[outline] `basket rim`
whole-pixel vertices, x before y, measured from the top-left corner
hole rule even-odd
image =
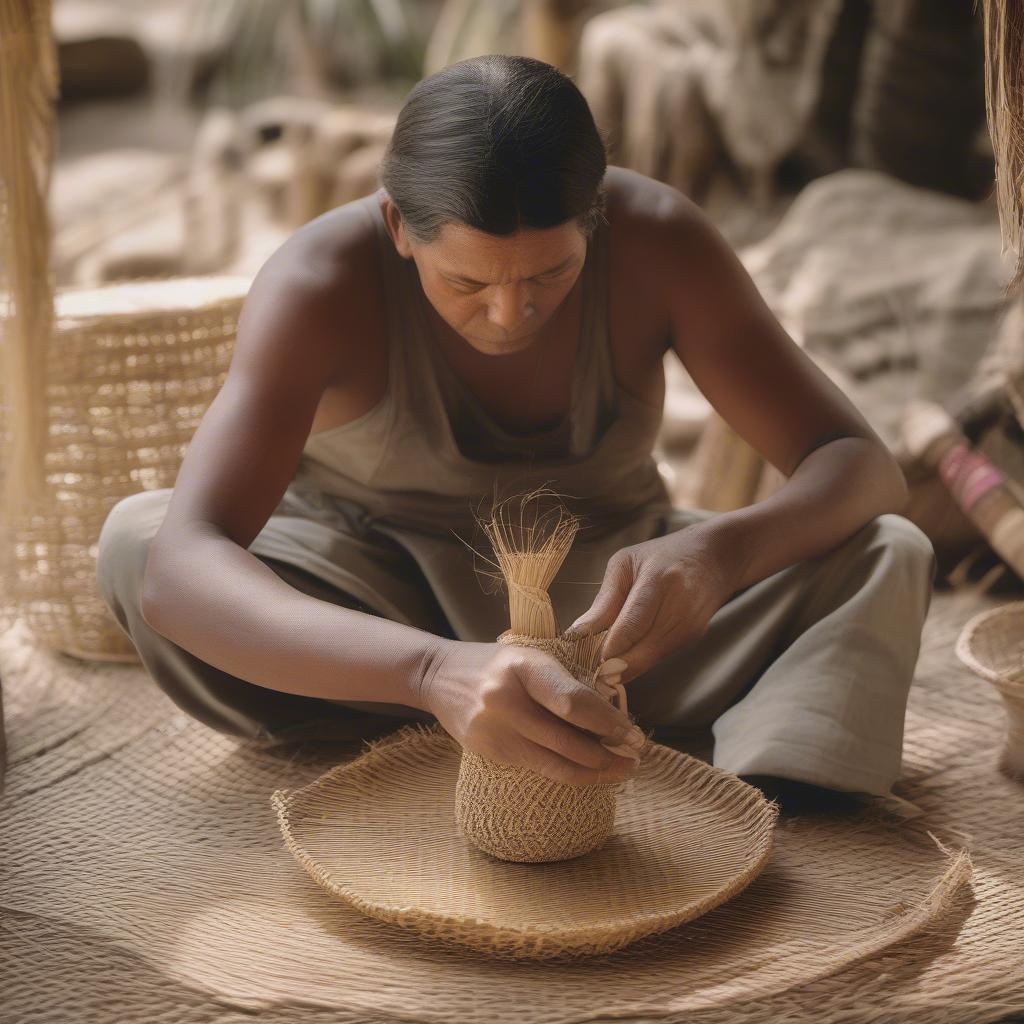
[[[57,289],[54,298],[54,326],[73,324],[86,325],[98,320],[118,319],[127,321],[152,319],[159,316],[196,314],[219,306],[244,300],[252,285],[252,276],[241,274],[214,274],[153,278],[139,278],[93,285],[70,285]],[[125,306],[123,302],[104,309],[76,309],[75,305],[92,296],[128,299],[152,292],[154,299],[178,299],[175,303],[164,306]]]
[[[1020,616],[1024,623],[1024,601],[1014,601],[976,614],[969,619],[962,628],[954,647],[955,653],[962,663],[983,678],[1001,687],[1018,688],[1024,689],[1024,661],[1022,661],[1019,675],[1011,671],[995,669],[989,661],[979,654],[976,646],[977,638],[999,620]]]
[[[356,758],[330,769],[303,787],[292,790],[275,790],[271,798],[288,851],[317,884],[368,916],[418,932],[421,925],[473,926],[478,932],[481,943],[466,943],[453,934],[450,941],[490,955],[502,955],[498,947],[511,941],[533,940],[536,952],[515,954],[517,959],[539,959],[547,956],[570,955],[597,942],[606,943],[608,953],[654,933],[669,929],[710,912],[748,887],[765,867],[772,853],[780,807],[777,802],[769,801],[762,792],[736,776],[688,754],[652,741],[647,756],[674,761],[684,769],[728,787],[756,812],[751,818],[752,839],[745,867],[703,897],[676,908],[629,919],[611,917],[585,928],[555,924],[549,927],[523,927],[465,915],[403,907],[399,916],[394,904],[368,898],[349,884],[338,880],[309,854],[292,832],[290,813],[296,801],[350,772],[371,767],[378,759],[389,759],[397,748],[439,744],[458,752],[462,748],[439,724],[413,723],[375,741],[367,741],[368,749]],[[558,945],[556,951],[544,953],[543,944]]]

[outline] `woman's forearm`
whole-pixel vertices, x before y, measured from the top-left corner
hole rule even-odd
[[[859,437],[843,437],[827,443],[808,454],[780,489],[761,502],[717,515],[695,527],[707,533],[708,541],[733,578],[733,592],[743,589],[791,565],[829,551],[880,514],[903,511],[909,496],[905,479],[895,459],[879,442]]]
[[[246,681],[275,690],[326,699],[379,702],[423,708],[420,683],[436,657],[451,641],[411,626],[321,600],[294,588],[251,552],[223,536],[210,531],[193,530],[185,537],[157,537],[151,545],[141,601],[144,619],[156,631],[209,664]]]

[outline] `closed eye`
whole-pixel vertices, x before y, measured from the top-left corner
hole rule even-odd
[[[564,276],[568,269],[559,271],[533,279],[543,285],[551,284]],[[449,281],[456,290],[465,294],[469,294],[479,290],[480,286],[472,286]]]

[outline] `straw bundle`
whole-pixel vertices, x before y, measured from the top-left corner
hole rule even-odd
[[[51,29],[49,0],[0,0],[0,319],[0,376],[11,423],[0,435],[0,468],[2,475],[4,511],[24,510],[40,497],[44,489],[42,459],[48,428],[43,394],[47,362],[47,347],[53,313],[49,224],[47,202],[53,150],[54,103],[58,88],[56,52]]]
[[[464,748],[456,787],[455,814],[460,833],[478,848],[504,860],[520,862],[545,862],[574,858],[602,847],[614,831],[617,790],[623,783],[600,783],[578,786],[561,783],[518,766],[499,763]],[[489,521],[482,524],[492,544],[508,587],[511,628],[498,636],[498,643],[534,647],[551,653],[578,681],[597,690],[596,673],[605,632],[577,638],[561,636],[547,589],[568,554],[580,523],[556,498],[552,507],[542,510],[554,493],[540,487],[529,494],[497,503]]]
[[[996,162],[996,197],[1003,235],[1004,249],[1010,248],[1016,256],[1016,267],[1010,289],[1018,289],[1024,282],[1024,249],[1021,244],[1024,224],[1024,2],[1020,0],[983,0],[986,96],[987,119]]]

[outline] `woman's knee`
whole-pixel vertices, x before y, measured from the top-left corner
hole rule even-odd
[[[937,560],[933,543],[924,531],[908,518],[898,513],[886,513],[876,517],[869,525],[874,529],[869,540],[875,545],[882,547],[890,558],[906,570],[915,570],[928,579],[929,585],[934,582]]]
[[[96,578],[97,589],[109,605],[124,599],[126,590],[137,596],[145,570],[150,544],[164,518],[171,488],[139,492],[121,499],[111,509],[102,525],[97,545]]]
[[[926,580],[930,586],[934,579],[936,568],[936,554],[931,540],[914,522],[899,513],[886,513],[875,517],[822,558],[822,564],[833,560],[857,562],[874,567],[883,564],[889,571],[918,576]]]

